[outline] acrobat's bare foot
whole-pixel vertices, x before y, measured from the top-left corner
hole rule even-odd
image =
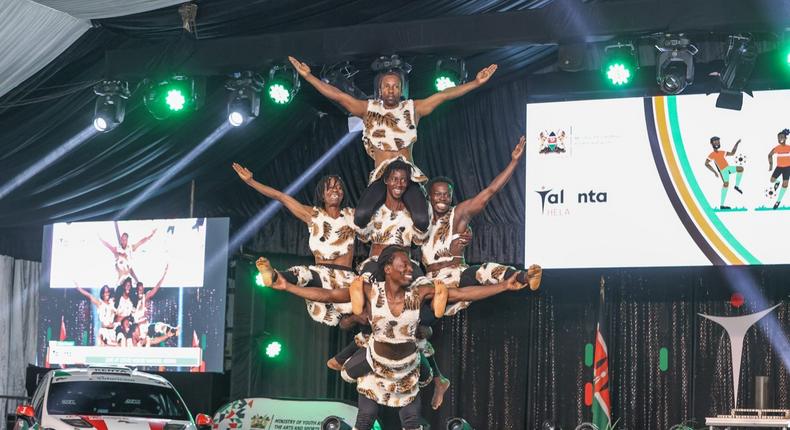
[[[432,399],[431,404],[432,409],[436,410],[440,407],[443,402],[445,392],[449,389],[450,385],[450,380],[442,376],[434,377],[434,391]]]
[[[269,260],[264,257],[260,257],[256,262],[256,268],[258,269],[260,278],[263,285],[268,286],[272,286],[275,280],[275,272],[270,263]]]
[[[434,312],[436,318],[440,318],[444,316],[449,294],[446,285],[440,281],[435,281],[434,286],[435,290],[432,302],[432,305]]]
[[[342,369],[342,365],[333,357],[327,361],[327,367],[331,369],[336,371],[340,371]]]
[[[541,283],[542,275],[542,268],[538,265],[533,264],[528,268],[527,273],[528,282],[530,290],[534,291],[538,289]]]

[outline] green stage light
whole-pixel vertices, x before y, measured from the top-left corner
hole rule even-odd
[[[205,79],[180,76],[175,76],[159,81],[147,81],[143,94],[143,102],[153,116],[160,120],[180,116],[187,112],[197,110],[202,100],[202,94],[204,93]]]
[[[615,62],[608,65],[606,74],[608,78],[612,84],[618,86],[628,84],[632,76],[632,73],[630,69],[627,65],[621,62]]]
[[[438,60],[436,64],[435,79],[434,83],[437,91],[442,91],[446,89],[454,87],[465,82],[467,74],[464,60],[453,57],[446,57]]]
[[[270,358],[274,358],[280,355],[282,351],[282,344],[277,341],[271,341],[266,345],[265,352],[266,356]]]
[[[285,105],[291,102],[294,98],[300,87],[300,82],[298,74],[294,68],[288,63],[273,65],[269,72],[269,77],[266,91],[270,99],[276,104],[281,105]]]
[[[438,91],[442,91],[448,88],[451,88],[457,86],[457,82],[453,78],[449,76],[438,76],[435,81],[435,86]]]
[[[182,93],[179,89],[170,89],[167,93],[166,102],[171,111],[179,111],[184,108],[185,103],[186,99]]]
[[[287,104],[292,98],[291,92],[284,83],[278,83],[274,83],[269,86],[268,94],[272,101],[278,104]]]
[[[631,83],[636,73],[638,66],[636,55],[636,50],[633,44],[629,42],[627,43],[620,42],[605,47],[602,60],[601,69],[609,84],[615,87],[622,87]]]

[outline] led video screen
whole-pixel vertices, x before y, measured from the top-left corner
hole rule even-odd
[[[228,218],[191,218],[174,219],[59,223],[45,227],[39,305],[39,323],[38,362],[47,367],[117,364],[156,370],[223,371],[224,330],[227,266]]]
[[[715,108],[715,94],[537,103],[527,104],[525,255],[527,263],[538,263],[547,268],[637,267],[783,264],[790,263],[790,254],[784,251],[783,236],[790,221],[790,197],[784,196],[790,176],[790,150],[785,141],[790,123],[785,112],[790,90],[754,92],[753,99],[745,95],[742,111]]]

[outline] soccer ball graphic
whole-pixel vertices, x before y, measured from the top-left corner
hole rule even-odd
[[[746,164],[747,160],[747,156],[744,154],[736,154],[734,158],[734,162],[736,166],[743,166]]]

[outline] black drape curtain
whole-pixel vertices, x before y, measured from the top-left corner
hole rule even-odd
[[[694,419],[702,427],[705,417],[728,413],[733,406],[732,370],[729,340],[722,327],[698,315],[743,316],[779,304],[776,309],[747,332],[743,350],[738,407],[753,407],[755,376],[769,376],[771,407],[790,409],[788,368],[783,360],[790,360],[787,332],[790,327],[789,266],[737,268],[666,268],[545,271],[541,292],[506,293],[475,304],[457,316],[442,319],[434,328],[433,342],[440,368],[452,383],[439,412],[428,407],[433,386],[425,388],[423,414],[433,428],[443,428],[448,418],[462,416],[477,429],[540,429],[546,420],[567,429],[591,418],[590,407],[585,404],[585,385],[592,382],[593,369],[585,360],[585,347],[594,343],[601,276],[605,281],[606,300],[603,313],[608,330],[604,334],[608,348],[612,414],[621,429],[665,430],[677,423]],[[284,293],[252,287],[251,263],[237,264],[232,397],[245,396],[249,381],[252,395],[295,396],[355,400],[354,386],[344,383],[335,372],[327,371],[324,362],[350,339],[350,333],[320,326],[308,318],[302,300]],[[258,310],[252,324],[255,337],[264,331],[281,338],[291,352],[286,362],[272,363],[244,350],[249,324],[252,301]],[[737,308],[730,299],[736,291],[744,296],[744,304]],[[275,266],[282,267],[295,263],[274,255]],[[661,369],[661,349],[667,349],[667,368]],[[255,296],[245,301],[244,289],[254,289]],[[246,366],[251,356],[252,378],[248,380]]]
[[[248,397],[353,399],[354,388],[340,380],[337,373],[326,368],[326,361],[347,342],[351,340],[351,335],[315,322],[307,314],[305,301],[289,294],[262,287],[255,284],[256,269],[252,258],[239,258],[235,260],[234,281],[234,314],[230,390],[231,400]],[[279,270],[284,270],[291,266],[311,264],[310,259],[274,254],[267,254],[273,266]],[[265,356],[265,347],[273,340],[282,344],[282,352],[275,359]]]

